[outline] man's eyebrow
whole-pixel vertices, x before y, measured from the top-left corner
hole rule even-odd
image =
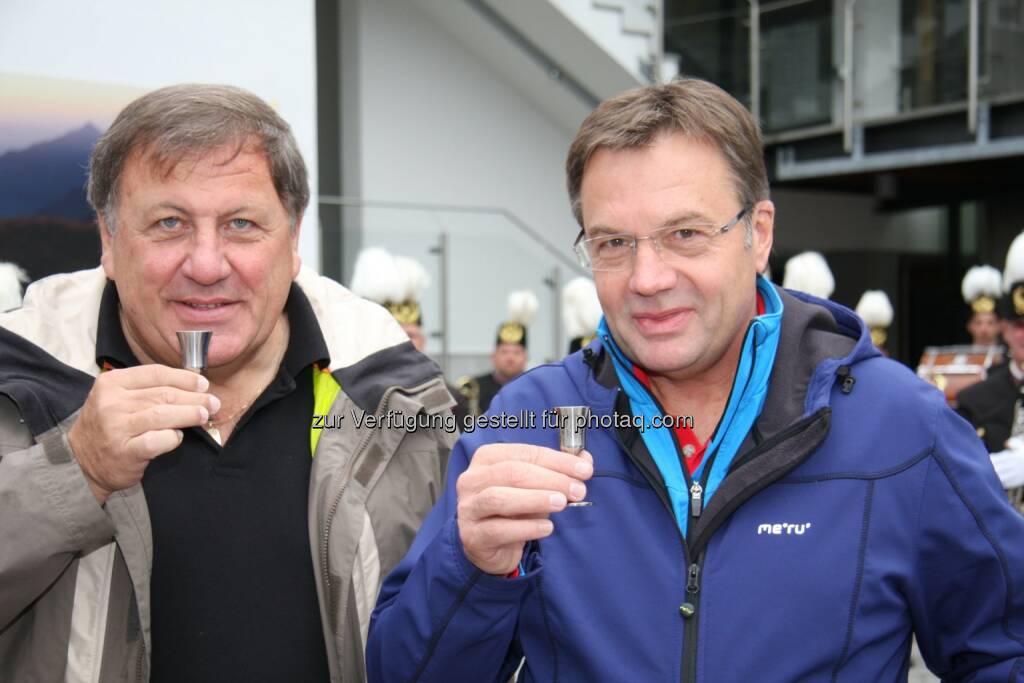
[[[265,214],[266,210],[254,205],[241,205],[220,213],[219,217],[235,216],[241,214],[252,214],[261,216]],[[191,213],[188,209],[172,202],[160,202],[147,208],[146,213],[152,213],[162,211],[172,211],[187,215]]]
[[[695,222],[712,224],[714,222],[706,215],[698,211],[690,210],[674,215],[670,218],[664,221],[659,227],[668,227],[677,225],[681,223],[691,223]]]
[[[608,226],[600,225],[592,225],[585,232],[584,239],[598,235],[626,234],[626,231]]]
[[[712,224],[714,221],[700,211],[692,210],[688,210],[674,215],[662,222],[656,229],[674,226],[686,222],[695,222]],[[608,234],[629,234],[628,231],[604,225],[591,225],[586,232],[586,237],[592,237],[599,234],[603,235]]]
[[[249,205],[242,205],[224,212],[222,212],[221,217],[234,216],[240,214],[253,214],[263,216],[266,212],[266,210],[257,206]]]
[[[184,214],[190,213],[187,209],[171,202],[160,202],[147,208],[146,212],[151,213],[160,210],[169,210]]]

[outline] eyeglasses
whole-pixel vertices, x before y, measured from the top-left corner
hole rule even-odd
[[[659,229],[644,237],[637,237],[627,233],[605,235],[584,239],[584,231],[580,232],[573,246],[581,265],[595,271],[616,271],[632,268],[639,242],[648,239],[652,240],[655,250],[663,261],[671,263],[699,257],[709,251],[714,237],[727,232],[750,212],[750,207],[745,207],[735,217],[724,225],[717,227],[711,224],[686,222]]]

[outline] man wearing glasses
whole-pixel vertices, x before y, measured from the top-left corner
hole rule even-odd
[[[542,428],[482,430],[463,436],[449,462],[447,491],[425,523],[407,556],[385,582],[371,625],[367,655],[370,681],[501,681],[520,665],[519,681],[905,681],[912,633],[932,671],[950,680],[1024,680],[1024,523],[1009,507],[973,429],[946,407],[942,395],[875,351],[863,322],[840,305],[775,287],[762,276],[772,246],[774,218],[758,125],[740,104],[709,82],[688,80],[630,91],[600,105],[584,122],[568,153],[569,198],[582,229],[575,251],[592,270],[605,317],[595,342],[558,364],[538,368],[503,388],[491,412],[548,411],[557,406],[589,405],[593,417],[582,459],[558,451],[558,430]],[[567,507],[586,498],[591,507]]]

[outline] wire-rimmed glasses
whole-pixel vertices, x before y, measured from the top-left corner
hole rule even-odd
[[[745,207],[724,225],[718,226],[700,221],[684,221],[657,229],[645,236],[639,237],[628,233],[602,234],[587,239],[582,230],[573,246],[581,264],[595,271],[615,271],[628,269],[632,267],[640,241],[649,239],[662,260],[669,262],[677,262],[702,256],[709,250],[715,237],[727,232],[744,218],[750,211],[750,207]]]

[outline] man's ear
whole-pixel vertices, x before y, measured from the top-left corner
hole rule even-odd
[[[106,219],[101,212],[97,216],[97,221],[100,234],[101,244],[101,263],[108,279],[112,280],[116,280],[116,267],[113,242],[115,237],[110,233]]]
[[[291,236],[292,248],[292,279],[294,280],[298,275],[301,268],[301,258],[299,254],[299,239],[303,217],[301,215],[296,218],[294,226]]]
[[[773,244],[775,207],[771,200],[762,200],[753,207],[751,216],[753,237],[753,246],[757,272],[763,272],[767,266]]]

